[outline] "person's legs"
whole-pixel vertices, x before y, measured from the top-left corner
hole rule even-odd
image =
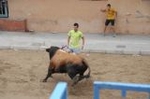
[[[107,26],[105,24],[104,31],[104,37],[105,35],[105,31],[106,33]]]
[[[111,31],[113,32],[113,36],[116,36],[115,27],[115,20],[111,20]]]
[[[105,23],[104,32],[104,37],[105,35],[105,34],[107,27],[110,22],[110,20],[106,19]]]
[[[81,51],[81,49],[77,48],[73,50],[75,51],[74,52],[77,54],[79,54]]]
[[[69,48],[71,49],[73,53],[78,54],[82,51],[81,50],[80,48]]]

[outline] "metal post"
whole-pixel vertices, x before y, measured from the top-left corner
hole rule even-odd
[[[99,94],[100,90],[99,85],[98,87],[95,81],[94,83],[94,92],[93,90],[94,94],[94,99],[100,99],[100,92]]]
[[[126,90],[122,90],[122,99],[126,99]]]

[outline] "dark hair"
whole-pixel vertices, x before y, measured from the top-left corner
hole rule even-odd
[[[74,23],[74,27],[75,26],[79,27],[79,24],[78,23]]]
[[[107,4],[108,7],[111,7],[111,4]]]

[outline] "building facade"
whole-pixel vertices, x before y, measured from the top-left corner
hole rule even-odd
[[[34,31],[39,32],[58,33],[65,33],[72,29],[73,23],[78,22],[80,25],[80,29],[85,33],[102,33],[103,31],[105,19],[105,14],[100,11],[100,9],[106,8],[106,6],[109,2],[111,4],[113,8],[117,10],[118,14],[116,22],[116,32],[120,34],[150,34],[150,0],[0,0],[1,4],[1,8],[3,8],[0,12],[0,30],[23,31]]]

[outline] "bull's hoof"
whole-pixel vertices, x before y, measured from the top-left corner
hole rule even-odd
[[[48,81],[44,79],[43,82],[47,82]]]
[[[79,76],[75,76],[73,79],[74,82],[77,82],[79,80]]]
[[[75,76],[73,79],[73,83],[72,86],[76,85],[77,84],[79,80],[79,76]]]

